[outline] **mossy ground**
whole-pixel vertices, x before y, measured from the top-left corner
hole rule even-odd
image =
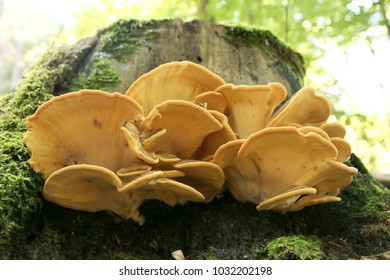
[[[44,201],[41,194],[43,183],[41,176],[32,171],[27,162],[29,155],[21,140],[25,132],[25,118],[33,113],[38,106],[55,95],[63,93],[69,88],[90,85],[98,89],[109,88],[118,78],[103,59],[88,67],[81,67],[80,62],[96,44],[96,37],[73,49],[52,52],[42,59],[19,84],[15,90],[1,99],[0,126],[1,157],[0,164],[0,258],[11,259],[169,259],[171,252],[180,249],[188,259],[254,259],[258,258],[341,259],[351,258],[359,259],[363,256],[379,256],[390,249],[390,216],[389,211],[390,191],[376,182],[354,154],[351,158],[349,164],[358,168],[359,172],[349,187],[345,188],[341,194],[343,202],[309,207],[297,213],[280,214],[271,212],[257,212],[254,205],[237,203],[228,192],[210,204],[188,204],[171,208],[158,201],[148,201],[140,209],[147,221],[142,227],[132,221],[121,221],[106,213],[88,213],[71,210]],[[119,60],[133,50],[130,39],[117,55]],[[112,33],[108,29],[100,34],[107,34],[107,47],[110,43],[109,35],[122,33],[115,24]],[[134,21],[121,21],[120,27],[138,26]],[[84,79],[77,78],[73,73],[79,73]]]
[[[321,241],[316,238],[297,235],[291,236],[285,236],[279,237],[271,241],[256,251],[257,254],[260,259],[272,259],[279,260],[283,259],[286,260],[290,259],[299,260],[317,260],[322,259],[324,254],[321,249]]]

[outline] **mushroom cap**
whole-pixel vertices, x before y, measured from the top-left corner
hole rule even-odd
[[[336,147],[338,151],[338,153],[337,160],[341,162],[345,162],[350,156],[352,152],[351,146],[350,145],[347,141],[342,138],[336,137],[331,137],[331,141]]]
[[[329,135],[329,137],[335,137],[344,138],[346,134],[346,130],[344,126],[341,124],[336,122],[332,122],[330,123],[326,123],[320,126],[322,127],[319,127]]]
[[[227,101],[223,94],[219,92],[213,91],[209,91],[200,94],[196,96],[193,102],[198,105],[200,105],[204,104],[206,109],[209,110],[214,110],[223,113],[225,112],[227,105]]]
[[[268,126],[276,127],[277,126],[287,126],[292,124],[309,125],[319,126],[321,124],[326,121],[330,114],[330,104],[324,96],[317,95],[315,90],[311,87],[302,87],[296,94],[292,96],[288,102],[287,102],[275,112],[272,116]]]
[[[122,131],[125,139],[126,139],[129,150],[133,151],[137,157],[137,158],[146,162],[147,163],[151,164],[155,164],[159,162],[159,158],[152,152],[150,152],[146,151],[142,142],[139,129],[134,123],[130,122],[126,122],[122,128],[121,126],[121,131]],[[160,132],[165,133],[165,130]]]
[[[239,160],[237,157],[238,152],[245,141],[245,139],[238,139],[226,143],[218,148],[213,157],[213,161],[223,169],[226,181],[226,185],[236,200],[240,202],[252,202],[258,204],[261,199],[259,189],[261,185],[260,171],[255,167],[257,167],[252,161],[242,156]]]
[[[131,195],[127,193],[119,193],[117,190],[122,184],[121,180],[111,171],[103,167],[84,164],[78,164],[65,167],[54,172],[47,178],[43,191],[43,194],[46,200],[71,209],[80,210],[91,212],[95,212],[104,210],[111,211],[123,218],[127,219],[133,216]]]
[[[158,170],[152,170],[143,173],[137,176],[128,178],[128,179],[125,184],[126,185],[121,186],[118,189],[119,192],[124,192],[133,191],[140,188],[144,185],[146,185],[152,182],[156,179],[163,178],[171,178],[180,177],[184,176],[184,173],[176,170],[170,170],[166,171]]]
[[[153,140],[144,139],[144,145],[147,150],[153,151],[157,154],[170,154],[182,159],[189,159],[201,145],[205,137],[211,133],[222,129],[223,125],[205,109],[188,101],[178,100],[169,100],[155,106],[148,116],[141,122],[141,127],[146,130],[165,129],[165,133],[153,138]]]
[[[287,191],[290,186],[305,186],[310,187],[323,180],[327,174],[319,173],[319,170],[326,169],[326,162],[334,160],[337,156],[337,150],[333,144],[318,134],[313,132],[305,134],[301,133],[299,129],[294,127],[269,127],[252,135],[244,142],[237,155],[238,159],[245,158],[251,159],[260,171],[262,185],[261,189],[264,200]]]
[[[284,212],[292,205],[303,195],[307,195],[314,194],[316,193],[316,189],[311,187],[300,186],[298,187],[294,187],[285,192],[282,193],[264,201],[259,204],[256,208],[258,211],[265,210],[272,210],[280,212]]]
[[[223,79],[206,68],[200,65],[187,61],[180,62],[172,62],[161,65],[138,78],[129,88],[125,94],[135,99],[143,108],[146,116],[153,108],[153,107],[167,100],[182,100],[193,101],[197,95],[208,91],[212,91],[224,83]]]
[[[317,183],[313,186],[317,189],[317,194],[324,195],[336,195],[339,191],[339,189],[345,187],[350,184],[352,180],[352,176],[356,175],[358,172],[357,168],[347,166],[341,162],[337,161],[328,162],[324,169],[319,171],[327,178]]]
[[[320,204],[332,202],[337,202],[341,201],[341,198],[336,196],[324,195],[314,194],[311,194],[300,197],[294,204],[292,204],[289,208],[285,209],[290,212],[299,211],[303,209],[305,207]]]
[[[209,110],[209,113],[217,119],[224,127],[220,130],[213,132],[206,136],[202,143],[202,145],[195,154],[195,158],[207,161],[208,160],[212,159],[214,154],[220,146],[230,141],[238,139],[230,126],[228,122],[228,118],[223,114],[217,111]]]
[[[127,147],[127,143],[120,129],[125,122],[131,120],[140,120],[143,115],[142,108],[133,99],[118,93],[110,94],[102,91],[90,90],[82,90],[82,91],[65,94],[54,98],[40,106],[34,114],[26,119],[28,130],[23,140],[32,153],[29,162],[35,171],[42,173],[46,178],[55,171],[67,166],[77,164],[88,164],[102,166],[112,171],[116,171],[122,167],[130,164],[136,155]]]
[[[169,178],[165,178],[161,177],[159,178],[155,177],[157,178],[152,179],[147,182],[137,184],[133,184],[131,187],[127,188],[127,191],[132,193],[134,201],[138,208],[144,201],[149,200],[156,199],[164,202],[171,206],[178,204],[183,204],[189,201],[198,202],[203,202],[205,198],[202,194],[193,188],[187,185],[174,180]]]
[[[128,166],[122,168],[117,171],[116,174],[120,177],[126,178],[127,177],[132,177],[140,175],[151,170],[152,168],[151,166],[141,161],[134,161]]]
[[[215,90],[223,94],[227,101],[227,114],[230,126],[235,131],[239,138],[245,139],[250,135],[266,127],[273,111],[285,98],[287,94],[285,87],[279,83],[271,83],[267,85],[246,86],[244,85],[236,86],[232,84],[224,84]]]
[[[357,173],[355,168],[349,167],[336,160],[338,153],[337,149],[331,142],[327,134],[315,127],[305,127],[301,128],[291,127],[269,127],[251,135],[246,139],[231,141],[221,146],[216,152],[213,159],[223,170],[228,181],[227,185],[233,196],[240,202],[252,202],[258,204],[257,210],[271,209],[275,211],[285,212],[300,196],[317,193],[322,194],[335,192],[331,188],[331,184],[335,184],[337,190],[349,183],[345,180]]]
[[[224,172],[219,166],[211,162],[200,161],[192,160],[186,160],[173,164],[174,168],[183,173],[185,175],[179,178],[175,178],[176,181],[183,183],[192,187],[201,193],[205,198],[205,202],[209,202],[220,194],[222,191],[225,180]]]

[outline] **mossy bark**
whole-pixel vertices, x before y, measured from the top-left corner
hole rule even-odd
[[[0,196],[0,258],[15,259],[171,259],[171,251],[182,250],[188,259],[335,259],[388,258],[386,252],[390,250],[390,191],[378,183],[367,171],[357,156],[353,155],[348,164],[359,168],[359,173],[341,195],[343,202],[309,207],[299,212],[282,215],[274,212],[257,212],[254,205],[237,203],[227,191],[221,197],[208,204],[189,203],[171,208],[158,201],[147,201],[140,209],[147,222],[142,226],[130,221],[120,221],[106,213],[88,213],[70,210],[44,201],[41,195],[44,180],[27,165],[28,151],[20,142],[25,130],[25,117],[33,113],[38,106],[55,95],[85,87],[123,92],[139,76],[165,62],[181,60],[189,60],[204,65],[230,82],[237,84],[265,84],[276,81],[283,83],[292,95],[302,84],[304,70],[301,56],[282,44],[268,31],[238,27],[221,26],[199,21],[184,23],[178,20],[144,22],[132,21],[121,21],[70,48],[46,55],[19,84],[15,90],[1,100],[0,125],[1,129]]]

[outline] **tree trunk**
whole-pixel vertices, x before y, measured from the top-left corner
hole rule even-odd
[[[5,244],[0,252],[1,258],[22,259],[172,259],[171,252],[181,250],[188,259],[336,259],[387,258],[386,251],[390,251],[389,207],[390,191],[378,183],[367,171],[354,153],[348,163],[360,170],[350,186],[341,191],[342,202],[308,207],[298,212],[283,214],[265,211],[259,213],[252,204],[240,204],[226,191],[221,197],[207,204],[192,203],[171,207],[157,201],[146,201],[139,211],[147,218],[143,227],[131,221],[119,221],[106,213],[89,213],[71,210],[41,200],[42,181],[34,178],[36,193],[20,193],[20,204],[7,202],[8,207],[18,209],[35,208],[27,211],[9,210],[17,217],[3,221],[0,237],[1,244]],[[36,98],[35,92],[57,95],[83,88],[91,88],[124,93],[138,77],[163,63],[172,61],[187,60],[202,64],[231,83],[252,85],[279,82],[285,85],[290,96],[301,87],[304,73],[302,57],[284,45],[268,31],[224,26],[198,21],[183,23],[180,19],[148,22],[121,21],[100,32],[94,37],[83,40],[71,49],[43,59],[31,75],[26,77],[6,103],[9,108],[16,104],[26,110],[11,109],[3,111],[3,127],[10,131],[24,132],[24,119],[30,111],[24,108],[37,107],[47,96]],[[20,165],[28,159],[28,152],[15,149],[9,153],[18,154],[6,162],[16,161]],[[38,202],[26,204],[33,194]],[[35,91],[37,80],[43,84]],[[18,186],[15,182],[14,190],[18,192]],[[12,226],[10,220],[19,226]],[[47,82],[43,77],[46,72]]]

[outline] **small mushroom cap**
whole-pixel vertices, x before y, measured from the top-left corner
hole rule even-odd
[[[223,94],[227,101],[227,114],[230,126],[237,134],[239,138],[245,139],[250,135],[266,127],[266,126],[273,111],[285,98],[287,94],[285,87],[278,83],[272,83],[268,85],[246,86],[243,85],[239,86],[228,84],[223,85],[215,90]]]
[[[143,173],[138,176],[129,179],[131,180],[125,183],[125,185],[118,188],[119,193],[120,192],[124,192],[133,191],[139,188],[144,185],[146,185],[158,178],[171,178],[180,177],[184,176],[184,173],[176,170],[163,171],[161,170],[152,170],[147,172]]]
[[[110,94],[102,91],[88,90],[65,94],[54,98],[40,106],[34,114],[27,118],[28,131],[23,140],[32,153],[31,159],[29,161],[34,170],[43,174],[45,178],[55,171],[67,166],[77,164],[88,164],[102,166],[114,172],[122,167],[130,164],[135,157],[135,153],[126,147],[127,143],[120,129],[126,121],[141,119],[143,115],[142,108],[132,99],[118,93]]]
[[[293,188],[283,193],[266,200],[259,204],[256,208],[258,211],[265,210],[273,210],[279,212],[284,212],[289,207],[293,204],[303,195],[314,194],[316,193],[316,189],[310,187],[301,186]]]
[[[303,87],[287,102],[275,112],[272,116],[268,126],[274,127],[279,126],[287,126],[293,124],[309,125],[313,125],[317,126],[321,124],[327,120],[330,114],[330,104],[324,96],[317,95],[315,91],[312,87]]]
[[[335,137],[344,138],[346,134],[346,130],[344,126],[341,124],[336,122],[332,122],[330,123],[326,123],[320,126],[322,127],[319,127],[329,135],[329,137]]]
[[[144,163],[140,161],[136,161],[134,162],[130,164],[132,165],[125,167],[124,167],[118,170],[116,173],[119,177],[124,177],[124,178],[128,177],[132,177],[140,175],[151,170],[152,168],[151,166]]]
[[[350,145],[347,141],[342,138],[336,137],[331,137],[331,141],[336,147],[338,151],[338,153],[337,160],[341,162],[345,162],[350,156],[352,152],[351,146]]]
[[[169,178],[156,178],[146,183],[135,185],[135,184],[127,190],[133,193],[134,198],[138,205],[141,205],[144,201],[149,200],[156,199],[164,202],[171,206],[178,204],[182,204],[189,201],[198,202],[203,202],[205,199],[203,195],[199,192],[193,188],[185,184],[181,183]]]
[[[153,109],[153,107],[167,100],[182,100],[193,101],[197,95],[208,91],[212,91],[224,83],[223,79],[206,68],[200,65],[187,61],[180,62],[172,62],[163,64],[138,78],[129,88],[125,94],[135,99],[143,108],[146,115]]]
[[[230,126],[228,122],[228,118],[223,114],[217,111],[209,110],[210,114],[214,116],[224,127],[220,130],[213,132],[206,136],[202,143],[202,145],[195,154],[195,159],[200,159],[206,161],[210,160],[219,147],[224,144],[230,141],[238,139]]]
[[[327,133],[331,140],[331,141],[336,147],[338,151],[338,155],[337,160],[341,162],[343,162],[347,160],[351,154],[352,150],[350,145],[344,138],[346,134],[346,130],[344,126],[343,125],[339,123],[334,122],[332,123],[326,123],[322,125],[321,125],[320,129]]]
[[[223,94],[219,92],[213,91],[208,91],[210,92],[205,92],[200,94],[195,98],[193,102],[198,105],[200,105],[204,104],[206,109],[209,110],[214,110],[223,113],[225,112],[227,105],[227,101]]]
[[[125,219],[133,217],[131,195],[120,193],[117,190],[122,184],[120,179],[111,171],[103,167],[82,164],[65,167],[52,173],[47,179],[44,187],[43,194],[46,200],[71,209],[80,210],[91,212],[95,212],[105,210],[113,212]]]
[[[246,202],[251,202],[257,204],[262,200],[260,190],[261,185],[260,170],[258,170],[256,165],[250,160],[244,157],[238,159],[237,156],[238,152],[245,141],[245,139],[239,139],[228,142],[217,149],[212,160],[223,169],[226,180],[226,185],[233,196],[237,201],[245,203]]]
[[[351,183],[352,177],[358,173],[357,169],[353,167],[350,167],[338,161],[331,161],[326,164],[322,170],[319,170],[320,173],[324,175],[325,179],[317,183],[313,186],[317,189],[317,194],[332,195],[336,195],[339,191],[339,189],[345,187]]]
[[[154,107],[150,114],[145,118],[141,124],[142,128],[146,130],[165,129],[166,133],[153,138],[153,141],[145,140],[148,144],[148,148],[158,154],[171,154],[183,159],[189,159],[201,145],[205,137],[211,133],[222,129],[223,125],[216,119],[205,109],[188,101],[178,100],[168,100]]]
[[[286,210],[290,212],[298,211],[302,210],[305,207],[320,204],[332,202],[337,202],[341,201],[341,198],[336,196],[325,195],[313,194],[308,194],[310,195],[303,196],[300,198]]]
[[[329,140],[330,140],[330,138],[327,133],[320,128],[312,126],[298,126],[299,130],[301,133],[306,135],[306,134],[314,132],[323,137],[324,139]]]
[[[183,183],[192,187],[201,193],[205,198],[205,202],[209,202],[220,194],[222,191],[225,179],[224,173],[222,169],[217,165],[211,162],[200,161],[192,160],[186,160],[174,164],[174,168],[183,173],[185,175],[179,178],[175,178],[176,181]]]
[[[122,131],[125,139],[126,139],[129,150],[134,152],[133,153],[137,156],[138,159],[145,161],[145,162],[150,164],[154,164],[158,163],[159,159],[158,158],[153,152],[149,152],[145,149],[140,136],[140,132],[139,129],[134,123],[130,122],[126,122],[122,128],[121,126],[121,131]],[[165,130],[161,132],[165,133]]]

